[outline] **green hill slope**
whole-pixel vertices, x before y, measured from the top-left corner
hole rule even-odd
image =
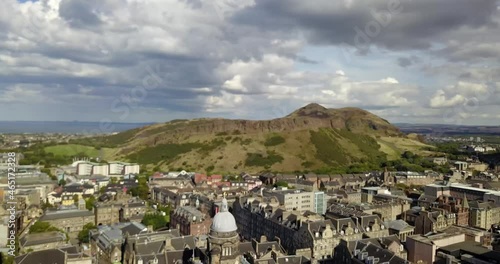
[[[215,172],[256,172],[267,170],[288,172],[310,170],[333,170],[359,166],[360,170],[369,169],[383,161],[396,158],[408,148],[417,153],[425,145],[415,140],[407,138],[395,127],[385,120],[361,109],[353,108],[328,109],[316,104],[310,104],[295,111],[286,117],[270,120],[257,121],[243,120],[214,119],[176,120],[170,122],[127,131],[106,137],[87,138],[74,143],[95,146],[112,148],[116,159],[124,159],[142,164],[151,169],[173,170],[182,168],[188,170]]]

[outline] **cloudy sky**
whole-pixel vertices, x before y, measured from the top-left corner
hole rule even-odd
[[[277,118],[311,102],[334,108],[353,106],[363,108],[394,122],[500,125],[500,2],[495,0],[313,0],[44,0],[32,1],[0,0],[0,120],[26,120],[144,122],[166,121],[177,118],[218,117],[260,119]]]

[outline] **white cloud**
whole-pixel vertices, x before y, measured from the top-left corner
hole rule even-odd
[[[452,107],[457,105],[462,104],[465,102],[465,98],[461,95],[456,95],[450,98],[447,98],[445,91],[441,90],[438,90],[435,95],[431,98],[430,102],[430,106],[434,108]]]
[[[180,0],[106,0],[47,0],[31,1],[3,0],[0,12],[0,94],[2,103],[23,103],[31,105],[29,110],[17,112],[20,119],[74,119],[74,111],[60,109],[78,109],[90,121],[103,116],[120,116],[111,110],[114,101],[134,93],[139,94],[147,82],[159,81],[144,99],[131,98],[137,105],[130,109],[129,119],[118,121],[160,121],[180,116],[202,116],[206,111],[228,117],[272,117],[311,102],[319,102],[331,107],[359,106],[395,119],[402,118],[417,120],[422,117],[439,116],[440,109],[462,106],[473,99],[479,100],[478,111],[498,112],[500,93],[498,61],[498,28],[489,26],[488,21],[500,22],[498,13],[490,13],[485,2],[473,12],[457,10],[438,10],[435,14],[424,13],[424,4],[406,5],[405,10],[412,15],[425,14],[425,19],[412,20],[407,16],[393,16],[397,23],[392,23],[383,38],[373,39],[372,44],[378,48],[374,53],[365,55],[353,54],[349,63],[327,52],[303,52],[310,47],[335,47],[340,43],[352,43],[353,27],[366,25],[368,9],[386,7],[386,2],[379,0],[369,4],[358,0],[332,2],[322,0],[312,4],[306,1],[291,1],[288,6],[265,1],[243,0],[192,1]],[[393,63],[402,56],[419,58],[412,65],[410,74]],[[457,26],[428,27],[442,21],[457,21]],[[278,106],[287,105],[286,110],[265,110],[268,105]],[[425,36],[418,39],[409,39],[413,29]],[[457,8],[471,6],[468,2],[461,0],[456,3]],[[462,117],[470,121],[475,114],[469,111]],[[427,50],[426,43],[435,43],[438,48]],[[488,115],[474,117],[486,121]],[[433,66],[422,69],[423,62]],[[0,106],[0,114],[7,108]],[[438,92],[434,87],[443,87]]]
[[[247,92],[247,90],[242,83],[241,76],[242,75],[236,74],[232,79],[225,81],[223,87],[229,90],[237,92]]]
[[[0,102],[5,103],[12,103],[33,102],[43,102],[47,100],[41,93],[39,89],[41,87],[34,85],[13,85],[15,86],[10,86],[0,93]]]

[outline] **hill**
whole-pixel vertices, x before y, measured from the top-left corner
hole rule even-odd
[[[109,136],[84,139],[74,143],[104,148],[113,148],[117,159],[123,159],[164,170],[173,170],[181,168],[188,170],[215,172],[256,172],[264,170],[282,171],[325,170],[350,166],[370,166],[388,159],[395,159],[406,150],[417,152],[425,145],[416,140],[405,137],[398,129],[387,121],[365,110],[354,108],[329,109],[317,104],[309,104],[284,117],[271,120],[252,121],[248,120],[210,119],[176,120],[162,124],[158,124],[130,130]]]

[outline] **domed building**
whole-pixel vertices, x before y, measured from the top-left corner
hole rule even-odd
[[[225,196],[222,201],[222,205],[220,211],[214,216],[210,231],[208,238],[208,252],[211,257],[211,263],[216,264],[239,264],[241,258],[239,250],[239,244],[240,240],[235,219],[233,215],[229,212],[228,203]]]

